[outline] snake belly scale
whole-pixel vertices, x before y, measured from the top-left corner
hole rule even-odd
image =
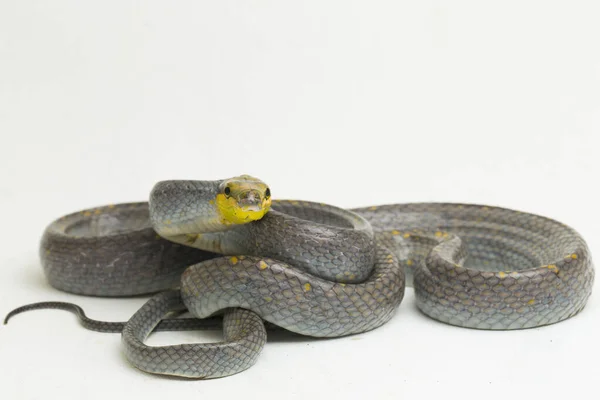
[[[257,179],[245,175],[220,181],[167,181],[158,183],[152,191],[149,203],[120,204],[74,213],[58,219],[48,227],[41,242],[40,255],[46,276],[51,285],[67,292],[99,296],[124,296],[158,292],[126,323],[89,320],[78,306],[69,303],[47,302],[23,306],[10,313],[5,320],[20,312],[42,308],[59,308],[76,312],[86,328],[108,332],[122,332],[124,351],[131,363],[146,372],[195,378],[221,377],[239,372],[254,364],[266,341],[267,329],[282,329],[317,337],[335,337],[368,331],[388,322],[403,298],[405,285],[414,286],[418,309],[434,319],[457,326],[491,330],[522,329],[555,323],[575,315],[584,307],[593,287],[594,272],[588,247],[582,237],[569,226],[544,217],[497,207],[442,203],[397,204],[348,210],[313,202],[272,200],[269,186]],[[152,330],[211,329],[223,324],[224,338],[220,343],[150,347],[143,343]],[[195,318],[164,318],[174,312],[189,311]]]

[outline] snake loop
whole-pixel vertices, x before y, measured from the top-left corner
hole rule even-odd
[[[109,323],[88,319],[80,308],[69,303],[47,302],[20,307],[9,314],[6,320],[19,312],[41,308],[59,308],[77,312],[86,328],[121,333],[126,356],[138,368],[152,373],[201,378],[224,376],[239,372],[254,364],[266,340],[266,329],[277,327],[305,335],[332,338],[371,330],[390,320],[403,297],[405,285],[414,286],[418,308],[431,318],[457,326],[493,330],[530,328],[558,322],[577,314],[585,305],[591,293],[594,273],[588,246],[574,229],[548,218],[497,207],[442,203],[397,204],[348,210],[313,202],[272,200],[269,186],[254,178],[243,176],[221,181],[169,181],[157,183],[148,202],[107,206],[67,215],[52,223],[46,230],[39,249],[44,270],[50,285],[67,292],[100,296],[122,296],[158,292],[126,323]],[[223,314],[224,341],[220,343],[149,347],[142,342],[155,329],[213,328],[219,324],[218,314]],[[162,319],[173,310],[188,310],[196,319]]]

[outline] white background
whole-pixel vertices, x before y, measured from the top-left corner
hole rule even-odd
[[[77,302],[94,318],[125,321],[146,299],[105,299],[76,296],[54,290],[45,282],[36,252],[43,227],[62,214],[97,205],[145,199],[154,182],[168,178],[217,179],[247,172],[269,182],[275,197],[315,200],[347,207],[410,201],[457,201],[499,205],[550,216],[571,225],[585,236],[594,255],[600,254],[598,168],[600,137],[600,7],[597,1],[376,1],[94,1],[4,1],[0,3],[0,244],[0,314],[25,303],[51,299]],[[293,339],[284,335],[271,338],[255,367],[233,377],[207,381],[190,381],[152,376],[132,368],[121,353],[119,335],[84,331],[67,312],[43,311],[21,315],[0,329],[0,386],[2,399],[60,399],[297,398],[534,398],[595,397],[600,369],[600,297],[596,291],[581,315],[557,325],[524,331],[490,332],[456,328],[432,321],[418,312],[410,288],[393,321],[375,331],[338,340]],[[216,340],[219,334],[189,332],[153,334],[151,344]]]

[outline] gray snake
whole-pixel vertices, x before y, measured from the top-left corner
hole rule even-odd
[[[126,323],[89,320],[78,306],[69,303],[47,302],[23,306],[10,313],[7,318],[24,311],[42,308],[60,308],[76,312],[87,329],[121,333],[126,356],[138,368],[152,373],[199,378],[220,377],[239,372],[254,364],[266,341],[267,329],[283,329],[314,337],[337,337],[368,331],[388,322],[403,298],[405,285],[414,286],[418,309],[438,321],[462,327],[496,330],[531,328],[562,321],[581,311],[591,293],[594,273],[588,246],[574,229],[548,218],[498,207],[442,203],[396,204],[346,210],[323,204],[303,201],[271,201],[269,188],[258,179],[245,176],[219,181],[167,181],[158,183],[151,193],[150,202],[112,205],[71,214],[54,221],[45,231],[39,251],[45,274],[52,287],[72,293],[100,296],[126,296],[158,292]],[[210,329],[223,325],[223,343],[151,347],[142,343],[153,330]],[[188,310],[195,318],[165,318],[169,313]]]

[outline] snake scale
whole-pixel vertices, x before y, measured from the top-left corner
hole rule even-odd
[[[269,187],[261,181],[246,175],[218,181],[160,181],[152,190],[149,202],[112,205],[66,215],[48,226],[41,241],[40,256],[47,280],[57,289],[78,294],[100,296],[125,296],[156,293],[127,323],[90,320],[79,307],[70,303],[46,302],[27,305],[12,311],[5,320],[23,311],[44,308],[58,308],[76,312],[85,328],[107,332],[121,332],[124,351],[132,365],[151,373],[198,378],[222,377],[242,371],[254,364],[265,343],[268,329],[281,329],[316,337],[337,337],[368,331],[389,321],[403,298],[405,285],[414,286],[418,309],[433,319],[456,326],[493,330],[530,328],[559,322],[580,312],[591,293],[594,272],[588,247],[582,237],[568,226],[548,218],[498,207],[443,203],[394,204],[347,210],[315,202],[272,200]],[[212,329],[223,326],[223,342],[152,347],[143,342],[153,330]],[[194,318],[166,317],[189,310]]]

